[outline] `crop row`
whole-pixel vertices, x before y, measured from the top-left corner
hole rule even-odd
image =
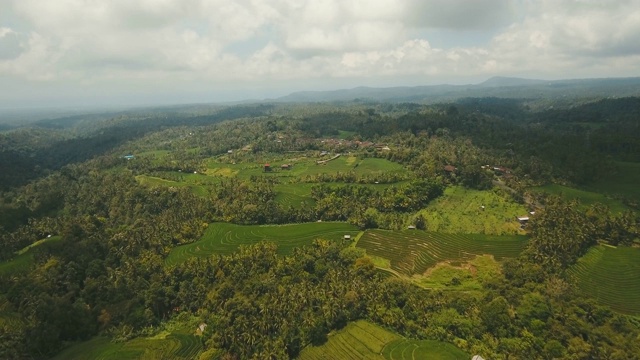
[[[319,347],[310,347],[304,350],[300,355],[299,359],[304,360],[327,359],[369,359],[378,358],[380,353],[386,344],[398,338],[398,336],[380,327],[364,321],[359,321],[354,323],[350,323],[347,327],[338,333],[330,337],[327,343]]]
[[[603,304],[623,313],[632,314],[640,314],[640,249],[632,248],[614,248],[599,246],[592,249],[573,266],[570,270],[580,290],[587,296],[594,298]]]
[[[408,275],[422,273],[439,262],[455,260],[469,260],[478,255],[491,254],[498,260],[504,258],[517,257],[526,245],[526,236],[493,236],[473,234],[453,234],[417,231],[396,231],[372,230],[365,233],[360,239],[357,246],[366,250],[368,254],[384,258],[390,260],[391,268],[401,273]]]
[[[344,223],[328,223],[311,223],[275,226],[244,226],[225,223],[215,223],[211,224],[201,239],[193,243],[175,248],[169,255],[167,259],[167,264],[173,264],[181,262],[192,256],[205,257],[215,254],[228,254],[234,252],[242,245],[248,245],[257,243],[261,241],[268,241],[276,243],[280,254],[290,254],[294,248],[309,244],[315,239],[319,238],[340,240],[345,235],[355,236],[358,232],[357,227]]]

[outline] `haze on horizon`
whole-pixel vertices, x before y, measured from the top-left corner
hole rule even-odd
[[[477,83],[496,75],[546,79],[640,76],[640,0],[460,0],[308,0],[304,1],[278,0],[109,0],[0,0],[0,108],[67,106],[151,105],[272,98],[301,90],[324,90],[362,86],[402,86]]]

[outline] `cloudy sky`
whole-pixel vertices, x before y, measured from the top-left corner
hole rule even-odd
[[[640,76],[640,0],[0,0],[0,108],[31,106],[123,105],[222,101],[282,96],[292,91],[347,88],[359,86],[385,86],[477,83],[496,75],[549,79]]]

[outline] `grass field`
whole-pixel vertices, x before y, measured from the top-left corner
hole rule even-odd
[[[324,173],[333,174],[340,172],[344,173],[352,171],[359,175],[371,174],[387,172],[399,173],[407,171],[399,164],[383,159],[372,158],[360,159],[354,156],[344,155],[323,164],[316,164],[316,160],[327,160],[329,156],[321,158],[300,158],[293,161],[291,159],[283,160],[266,161],[271,165],[272,171],[267,173],[264,172],[264,163],[240,163],[236,164],[222,163],[218,162],[214,159],[209,160],[207,165],[208,169],[205,174],[213,176],[235,176],[246,179],[252,176],[261,176],[265,175],[274,177],[293,178],[304,176],[315,175]],[[291,170],[283,170],[279,168],[283,164],[293,164]]]
[[[559,195],[566,199],[571,200],[575,199],[579,200],[583,209],[584,209],[597,202],[601,203],[608,206],[612,212],[617,213],[623,212],[629,208],[619,201],[608,197],[600,193],[582,190],[577,189],[556,184],[552,184],[534,188],[534,190],[548,193],[554,195]]]
[[[431,340],[414,340],[406,339],[381,327],[366,321],[360,320],[349,324],[343,329],[331,335],[326,343],[320,346],[309,346],[303,350],[298,358],[300,360],[344,359],[397,360],[419,359],[468,360],[470,357],[452,344]]]
[[[441,360],[467,360],[471,358],[468,354],[451,344],[432,340],[420,340],[400,339],[387,344],[382,352],[385,359],[394,360],[403,360],[407,359],[416,360],[426,359]]]
[[[497,235],[522,233],[520,226],[515,217],[527,214],[527,209],[522,205],[506,199],[491,191],[482,191],[467,189],[460,187],[447,187],[443,195],[428,205],[426,209],[420,212],[426,219],[427,230],[451,233],[480,233]]]
[[[501,271],[500,263],[495,260],[491,255],[481,255],[469,261],[455,265],[448,262],[442,262],[429,269],[424,275],[425,276],[414,279],[421,287],[436,289],[459,290],[469,291],[470,290],[481,290],[483,287],[483,283],[500,275]]]
[[[320,346],[309,346],[300,353],[299,360],[341,359],[378,359],[382,360],[385,358],[380,354],[386,344],[400,338],[399,336],[367,321],[362,320],[355,322],[349,323],[345,328],[330,336],[327,342]]]
[[[197,358],[202,350],[202,346],[199,338],[194,335],[179,333],[173,333],[163,338],[136,338],[126,342],[118,343],[111,342],[107,337],[96,337],[88,341],[76,344],[62,351],[54,360],[96,360],[171,359],[193,359]]]
[[[430,232],[415,230],[398,231],[380,230],[371,230],[365,232],[356,245],[366,250],[367,254],[390,260],[391,269],[408,276],[424,274],[426,270],[442,262],[449,261],[461,263],[472,260],[479,255],[492,255],[497,260],[504,258],[517,257],[526,245],[527,237],[518,235],[502,236],[497,236],[478,234],[453,234]]]
[[[600,303],[609,306],[613,309],[622,313],[636,315],[640,315],[640,248],[620,247],[616,248],[602,245],[593,248],[574,265],[570,269],[578,287],[584,295],[594,298]]]
[[[616,162],[617,171],[602,179],[597,180],[588,186],[588,189],[607,194],[624,196],[634,200],[640,202],[640,173],[640,163],[622,162]]]
[[[0,262],[0,276],[15,274],[15,273],[29,270],[34,261],[34,257],[36,253],[60,241],[62,237],[54,236],[50,238],[40,240],[28,246],[17,252],[15,257],[7,261]]]
[[[317,184],[305,183],[294,183],[290,184],[277,184],[274,188],[277,194],[275,200],[278,203],[286,207],[291,206],[295,208],[301,208],[305,204],[308,206],[315,206],[315,201],[311,196],[311,187]]]
[[[278,254],[290,254],[294,248],[309,244],[315,239],[319,238],[341,240],[343,236],[348,234],[354,237],[359,233],[357,227],[346,223],[330,222],[310,223],[286,225],[246,226],[223,223],[211,223],[202,238],[193,243],[174,248],[165,261],[170,265],[179,263],[193,256],[206,257],[212,254],[228,254],[237,250],[240,245],[251,245],[263,240],[274,242],[278,245]]]

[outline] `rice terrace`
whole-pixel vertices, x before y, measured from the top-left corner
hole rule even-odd
[[[216,223],[210,224],[202,238],[196,242],[174,248],[167,258],[166,263],[172,265],[182,262],[191,256],[206,257],[212,254],[229,254],[234,252],[242,245],[248,245],[263,241],[268,241],[276,243],[280,254],[290,254],[294,248],[309,244],[315,239],[321,238],[331,240],[341,240],[344,235],[349,235],[353,238],[358,234],[359,230],[351,224],[335,222],[322,222],[318,223],[294,224],[288,225],[270,225],[260,226],[238,225],[226,223]]]
[[[590,249],[588,253],[584,256],[570,269],[570,273],[576,279],[579,290],[586,296],[594,298],[600,303],[609,306],[613,309],[620,312],[633,315],[640,315],[640,248],[613,247],[601,245]]]
[[[428,359],[456,360],[470,358],[466,353],[451,344],[433,340],[425,340],[421,341],[404,338],[381,327],[366,321],[360,320],[349,324],[343,329],[331,335],[326,343],[320,346],[311,346],[302,351],[298,360],[350,359],[354,360],[363,359],[411,360]]]
[[[517,235],[495,236],[479,234],[451,234],[411,230],[401,231],[377,230],[368,230],[358,241],[357,246],[366,250],[367,254],[389,260],[391,269],[407,276],[422,274],[428,269],[443,261],[453,260],[462,261],[470,260],[477,256],[487,254],[493,255],[498,260],[505,258],[517,257],[526,245],[526,236]]]

